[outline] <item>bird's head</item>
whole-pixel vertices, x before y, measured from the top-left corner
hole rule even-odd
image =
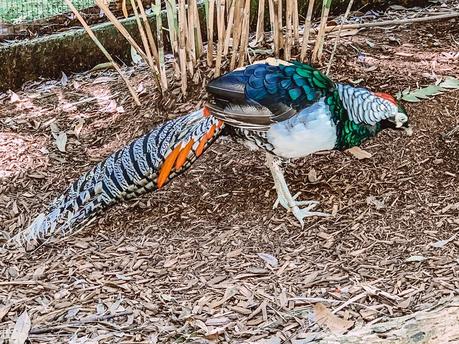
[[[412,136],[412,128],[411,128],[406,110],[401,102],[397,101],[394,97],[389,94],[385,93],[375,93],[375,95],[389,104],[389,111],[391,111],[390,116],[385,119],[381,122],[381,128],[384,129],[388,128],[398,130],[404,130],[407,135]]]

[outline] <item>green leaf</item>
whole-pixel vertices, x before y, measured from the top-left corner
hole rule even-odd
[[[459,80],[451,77],[447,77],[446,80],[438,85],[444,88],[453,89],[459,89]]]
[[[434,96],[439,95],[449,90],[455,89],[459,89],[459,80],[451,77],[447,77],[443,82],[441,82],[437,85],[430,85],[426,87],[414,90],[406,89],[402,92],[398,92],[396,96],[398,100],[399,99],[409,102],[419,102],[426,99],[429,99]]]

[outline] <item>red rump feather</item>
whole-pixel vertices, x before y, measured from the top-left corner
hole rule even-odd
[[[385,93],[373,93],[377,96],[384,99],[389,101],[395,105],[397,105],[397,102],[394,97],[389,94]]]

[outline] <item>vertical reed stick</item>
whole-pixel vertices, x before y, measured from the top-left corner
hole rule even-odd
[[[174,57],[174,64],[173,62],[174,69],[174,73],[176,78],[180,78],[179,54],[178,43],[178,26],[177,5],[176,0],[165,0],[166,5],[167,23],[168,21],[169,37],[171,46]]]
[[[281,50],[284,46],[283,37],[283,1],[285,0],[277,0],[278,2],[278,37],[279,47]]]
[[[223,43],[225,31],[224,25],[225,9],[225,0],[216,0],[217,12],[217,28],[218,36],[217,49],[216,64],[214,72],[214,76],[216,77],[220,75],[221,64],[223,49]]]
[[[192,0],[188,0],[188,22],[187,41],[187,45],[190,57],[190,61],[194,64],[196,64],[197,58],[196,50],[195,33],[195,18],[192,4]]]
[[[325,30],[331,6],[331,4],[332,0],[323,0],[323,5],[322,10],[321,21],[319,31],[317,36],[316,39],[315,45],[313,50],[312,59],[313,62],[316,63],[321,59],[323,51],[324,39],[326,30]]]
[[[244,17],[242,28],[243,28],[241,38],[239,53],[239,62],[238,66],[240,67],[244,66],[246,54],[247,54],[247,50],[249,38],[250,30],[249,23],[250,25],[250,6],[251,0],[246,0],[244,9],[243,13]]]
[[[259,0],[258,7],[258,17],[256,31],[256,42],[262,42],[264,39],[264,31],[265,33],[264,26],[264,18],[265,4],[265,0]]]
[[[234,30],[233,25],[234,20],[235,4],[235,0],[229,1],[231,1],[229,7],[229,16],[227,24],[227,28],[225,34],[225,39],[223,51],[223,55],[225,56],[228,54],[231,35]]]
[[[273,7],[272,5],[273,11],[273,33],[274,53],[276,58],[279,58],[280,41],[279,36],[280,36],[279,29],[279,27],[280,29],[278,16],[279,0],[270,0],[268,1],[273,1]]]
[[[141,38],[145,53],[146,53],[148,59],[149,60],[145,61],[150,67],[150,68],[154,68],[155,64],[154,64],[149,44],[147,38],[146,33],[140,19],[136,4],[134,0],[130,0],[131,6],[133,10],[136,21]]]
[[[292,20],[293,8],[292,4],[293,0],[286,0],[286,32],[285,47],[284,56],[286,61],[290,60],[291,56],[291,50],[293,34],[292,29]]]
[[[159,63],[158,56],[158,51],[153,36],[151,27],[146,15],[143,5],[142,0],[137,0],[141,17],[145,26],[147,36],[153,56],[157,63]],[[159,13],[160,11],[160,6],[159,8]],[[158,5],[155,6],[158,8]]]
[[[209,5],[207,23],[207,38],[208,42],[207,47],[207,62],[208,66],[212,66],[213,64],[213,49],[214,19],[214,6],[215,0],[209,0]]]
[[[181,80],[181,84],[182,94],[186,95],[187,84],[186,49],[186,17],[185,0],[179,0],[178,18],[179,30],[179,57]]]
[[[299,43],[299,23],[298,4],[298,0],[293,0],[293,21],[294,41],[294,45],[296,46],[297,43]]]
[[[301,62],[305,62],[306,55],[308,47],[310,31],[312,23],[312,17],[314,6],[314,4],[315,0],[309,0],[308,8],[304,26],[303,36],[303,40],[302,45],[300,58]]]
[[[162,90],[164,91],[168,89],[168,84],[166,74],[164,56],[163,28],[162,24],[161,5],[161,0],[156,0],[156,10],[157,8],[156,17],[156,30],[158,46],[158,53],[157,51],[158,56],[157,61],[159,65],[160,77],[161,82],[162,86]]]
[[[235,16],[233,28],[234,26],[235,30],[233,32],[233,43],[232,47],[233,53],[230,64],[230,69],[232,70],[235,68],[238,50],[241,36],[242,26],[242,19],[243,21],[242,13],[244,5],[243,0],[235,0]]]
[[[194,32],[196,48],[196,53],[197,57],[201,56],[203,48],[202,36],[200,22],[199,14],[197,6],[197,1],[195,0],[190,0],[191,4],[191,8],[193,13],[194,19],[194,23],[195,27],[194,28]]]

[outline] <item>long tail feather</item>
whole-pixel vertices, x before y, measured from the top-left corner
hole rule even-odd
[[[71,184],[62,195],[53,202],[46,213],[42,213],[31,223],[29,227],[15,236],[7,243],[7,247],[21,245],[28,249],[33,248],[39,243],[51,237],[58,231],[63,235],[67,234],[85,224],[90,218],[104,209],[120,200],[129,199],[151,190],[159,189],[177,175],[186,170],[221,133],[223,128],[223,122],[209,115],[203,109],[190,114],[168,121],[114,153],[99,163]]]

